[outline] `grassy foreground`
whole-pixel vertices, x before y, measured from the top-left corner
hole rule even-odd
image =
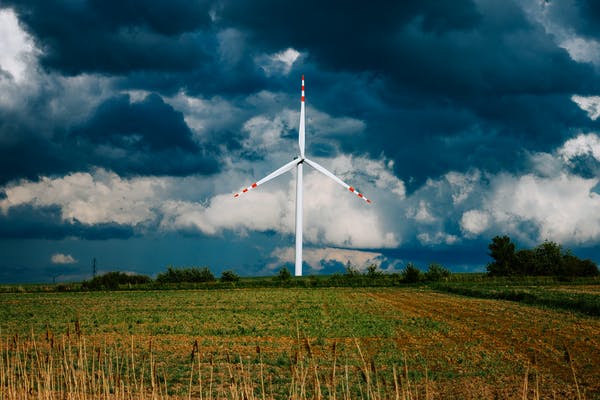
[[[447,398],[600,398],[600,322],[597,318],[550,309],[541,309],[500,300],[474,299],[417,288],[344,288],[326,289],[271,288],[267,289],[55,293],[0,293],[0,389],[7,398],[364,398],[402,398],[406,399]]]

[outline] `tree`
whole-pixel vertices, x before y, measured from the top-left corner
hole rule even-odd
[[[564,251],[561,245],[547,240],[533,249],[522,249],[515,252],[515,247],[508,236],[495,236],[488,247],[490,251],[489,255],[496,260],[487,266],[488,274],[499,276],[518,275],[541,276],[556,276],[566,278],[578,276],[595,276],[600,273],[596,264],[590,260],[581,260],[569,251]]]
[[[579,270],[579,276],[596,276],[600,275],[600,272],[597,265],[591,260],[590,259],[586,259],[584,260],[580,260],[579,267],[578,272]]]
[[[222,272],[221,279],[220,277],[221,282],[238,282],[240,279],[239,275],[237,275],[234,271],[230,270],[225,270],[227,271]]]
[[[596,276],[600,274],[597,265],[592,261],[588,259],[582,260],[575,256],[569,252],[563,255],[563,260],[562,265],[563,269],[560,271],[560,275],[564,277],[587,276]]]
[[[515,245],[511,241],[509,237],[505,235],[506,236],[497,236],[493,238],[491,243],[488,246],[489,251],[488,255],[494,259],[495,261],[487,265],[488,274],[496,276],[511,275],[517,273],[516,268]]]
[[[403,278],[404,282],[409,283],[415,283],[419,282],[422,278],[422,276],[421,272],[416,266],[411,263],[408,263],[404,271],[403,272]]]
[[[535,275],[539,269],[537,265],[537,260],[536,253],[534,249],[523,249],[516,252],[515,256],[516,260],[516,271],[521,275]]]

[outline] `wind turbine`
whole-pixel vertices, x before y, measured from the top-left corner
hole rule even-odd
[[[300,154],[291,161],[260,180],[245,188],[240,192],[236,193],[233,197],[238,198],[241,194],[246,193],[264,183],[296,167],[297,171],[296,192],[296,214],[295,218],[296,232],[295,263],[295,276],[302,276],[302,256],[303,216],[303,164],[305,163],[309,165],[359,197],[368,203],[372,202],[353,187],[349,185],[319,164],[305,157],[305,96],[304,75],[302,75],[301,98],[300,118],[299,127],[299,146]]]

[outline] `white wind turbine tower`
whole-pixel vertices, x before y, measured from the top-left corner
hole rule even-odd
[[[306,163],[315,169],[350,191],[368,203],[372,202],[353,187],[347,184],[329,171],[319,164],[305,157],[305,103],[304,80],[304,75],[302,75],[301,100],[301,104],[299,130],[299,146],[300,154],[291,161],[260,180],[245,188],[240,192],[234,195],[235,198],[239,197],[241,193],[245,193],[274,178],[296,167],[297,171],[296,198],[296,218],[295,216],[296,232],[295,267],[295,276],[302,276],[302,265],[303,205],[303,164]]]

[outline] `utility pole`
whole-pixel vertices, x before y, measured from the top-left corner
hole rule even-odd
[[[96,259],[94,256],[92,264],[93,274],[93,278],[97,277],[96,276]]]

